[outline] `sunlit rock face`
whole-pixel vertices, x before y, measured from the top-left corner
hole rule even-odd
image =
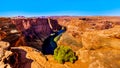
[[[47,60],[43,54],[39,51],[33,48],[27,46],[23,46],[19,47],[12,47],[11,50],[13,53],[12,57],[11,55],[9,61],[10,61],[12,62],[9,62],[10,66],[13,68],[32,68],[41,67],[39,68],[43,67],[41,65],[45,64],[45,63]],[[14,61],[13,63],[12,61],[13,59]],[[34,53],[34,57],[33,55]]]
[[[119,68],[120,66],[120,57],[119,59],[120,55],[120,26],[118,25],[119,26],[115,26],[112,28],[104,30],[97,30],[84,32],[84,34],[82,36],[82,43],[83,47],[77,51],[76,52],[77,56],[78,54],[78,60],[79,58],[82,62],[86,63],[90,63],[89,64],[88,68]]]
[[[111,47],[116,49],[120,49],[120,26],[116,26],[112,28],[107,30],[93,31],[89,32],[85,32],[82,37],[82,43],[84,48],[89,49],[97,49],[103,47]]]
[[[8,57],[13,53],[10,51],[8,51],[8,49],[10,46],[10,44],[8,42],[0,41],[0,68],[6,68],[4,67],[9,68],[11,68],[9,64],[8,63],[7,64],[5,60],[9,58]]]
[[[82,62],[86,63],[90,63],[89,64],[88,68],[119,68],[120,66],[120,50],[111,48],[100,48],[102,49],[89,50],[85,49],[81,49],[76,52],[77,56],[78,54],[78,60],[79,58]]]
[[[72,49],[77,50],[83,46],[82,37],[84,33],[91,32],[92,36],[95,36],[93,38],[93,39],[96,38],[94,39],[98,39],[99,36],[95,35],[97,34],[92,34],[92,31],[94,31],[107,30],[112,28],[116,25],[119,25],[120,23],[120,17],[98,17],[100,16],[96,17],[98,16],[94,17],[89,17],[90,16],[86,17],[56,17],[58,18],[54,17],[54,19],[57,19],[60,25],[64,26],[68,29],[67,30],[61,37],[57,44],[60,45],[66,45],[71,46]],[[91,36],[91,39],[88,40],[93,41],[91,40],[92,38]],[[95,43],[94,40],[93,43]],[[89,36],[88,34],[87,36]],[[86,38],[87,40],[87,37]],[[96,46],[97,48],[97,45]]]

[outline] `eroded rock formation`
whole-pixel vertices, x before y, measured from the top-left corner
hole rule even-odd
[[[30,18],[32,19],[15,19],[11,20],[14,22],[12,23],[16,25],[18,30],[22,32],[22,33],[25,38],[24,38],[26,42],[26,45],[28,45],[36,48],[40,50],[43,43],[45,39],[47,39],[50,35],[52,33],[55,31],[56,31],[60,30],[62,26],[59,25],[57,21],[57,20],[50,19],[50,23],[49,25],[48,19],[44,18],[38,18],[34,19]],[[50,26],[51,24],[52,28]]]
[[[0,68],[6,68],[4,67],[9,68],[11,68],[9,64],[7,63],[6,62],[6,58],[7,60],[9,56],[13,54],[12,53],[11,51],[8,51],[8,49],[10,46],[10,44],[8,42],[0,41]]]
[[[120,33],[119,34],[120,30],[120,26],[116,26],[112,28],[107,30],[103,30],[95,31],[85,32],[82,37],[82,39],[83,49],[80,49],[77,53],[79,56],[79,60],[80,58],[82,62],[89,62],[90,64],[89,63],[89,68],[119,68],[120,66],[120,57],[119,59],[120,55],[120,37],[119,39],[120,35],[119,37]]]
[[[106,30],[95,31],[85,32],[82,37],[82,41],[83,47],[87,48],[88,49],[96,49],[102,47],[106,47],[104,46],[109,47],[111,47],[116,49],[120,49],[120,37],[119,39],[120,35],[120,26],[114,26],[116,27]]]
[[[0,68],[120,68],[120,42],[120,24],[119,17],[51,17],[50,21],[46,18],[36,18],[10,19],[5,19],[7,21],[3,21],[4,19],[0,19],[0,20],[2,24],[0,24]],[[65,33],[63,33],[57,43],[59,46],[62,45],[68,46],[72,48],[76,53],[78,57],[78,60],[73,64],[67,62],[64,64],[60,64],[56,61],[54,60],[53,55],[44,55],[41,51],[43,44],[44,43],[45,45],[45,40],[47,40],[51,33],[55,32],[61,29],[63,25],[64,27],[68,28],[67,29]],[[49,25],[49,21],[51,22],[51,26]],[[44,47],[47,48],[47,47],[48,46]],[[52,29],[51,27],[52,25]]]

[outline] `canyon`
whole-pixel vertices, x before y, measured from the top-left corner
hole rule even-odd
[[[13,18],[1,17],[0,20],[0,68],[120,68],[120,17],[98,16],[51,16],[46,18],[38,17]],[[54,60],[53,55],[51,54],[43,54],[42,47],[45,46],[46,50],[50,49],[48,45],[45,44],[47,39],[55,33],[59,31],[64,28],[65,29],[65,33],[64,31],[57,40],[56,43],[57,46],[67,46],[71,48],[75,53],[77,55],[78,59],[75,63],[66,62],[63,64],[61,64]]]

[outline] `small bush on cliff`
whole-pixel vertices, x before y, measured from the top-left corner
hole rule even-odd
[[[73,63],[74,63],[75,60],[77,60],[77,56],[76,58],[75,54],[69,47],[65,46],[61,46],[57,47],[54,51],[54,59],[58,61],[58,62],[63,64],[65,62],[69,61]]]

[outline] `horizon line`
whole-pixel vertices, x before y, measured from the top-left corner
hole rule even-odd
[[[76,11],[78,12],[72,11],[66,11],[52,12],[47,12],[41,13],[43,12],[39,13],[35,13],[25,12],[17,12],[19,11],[15,12],[4,12],[0,13],[0,17],[12,17],[21,16],[30,17],[34,17],[47,16],[120,16],[120,14],[119,10],[117,11],[101,12],[94,13],[86,12],[82,12]]]

